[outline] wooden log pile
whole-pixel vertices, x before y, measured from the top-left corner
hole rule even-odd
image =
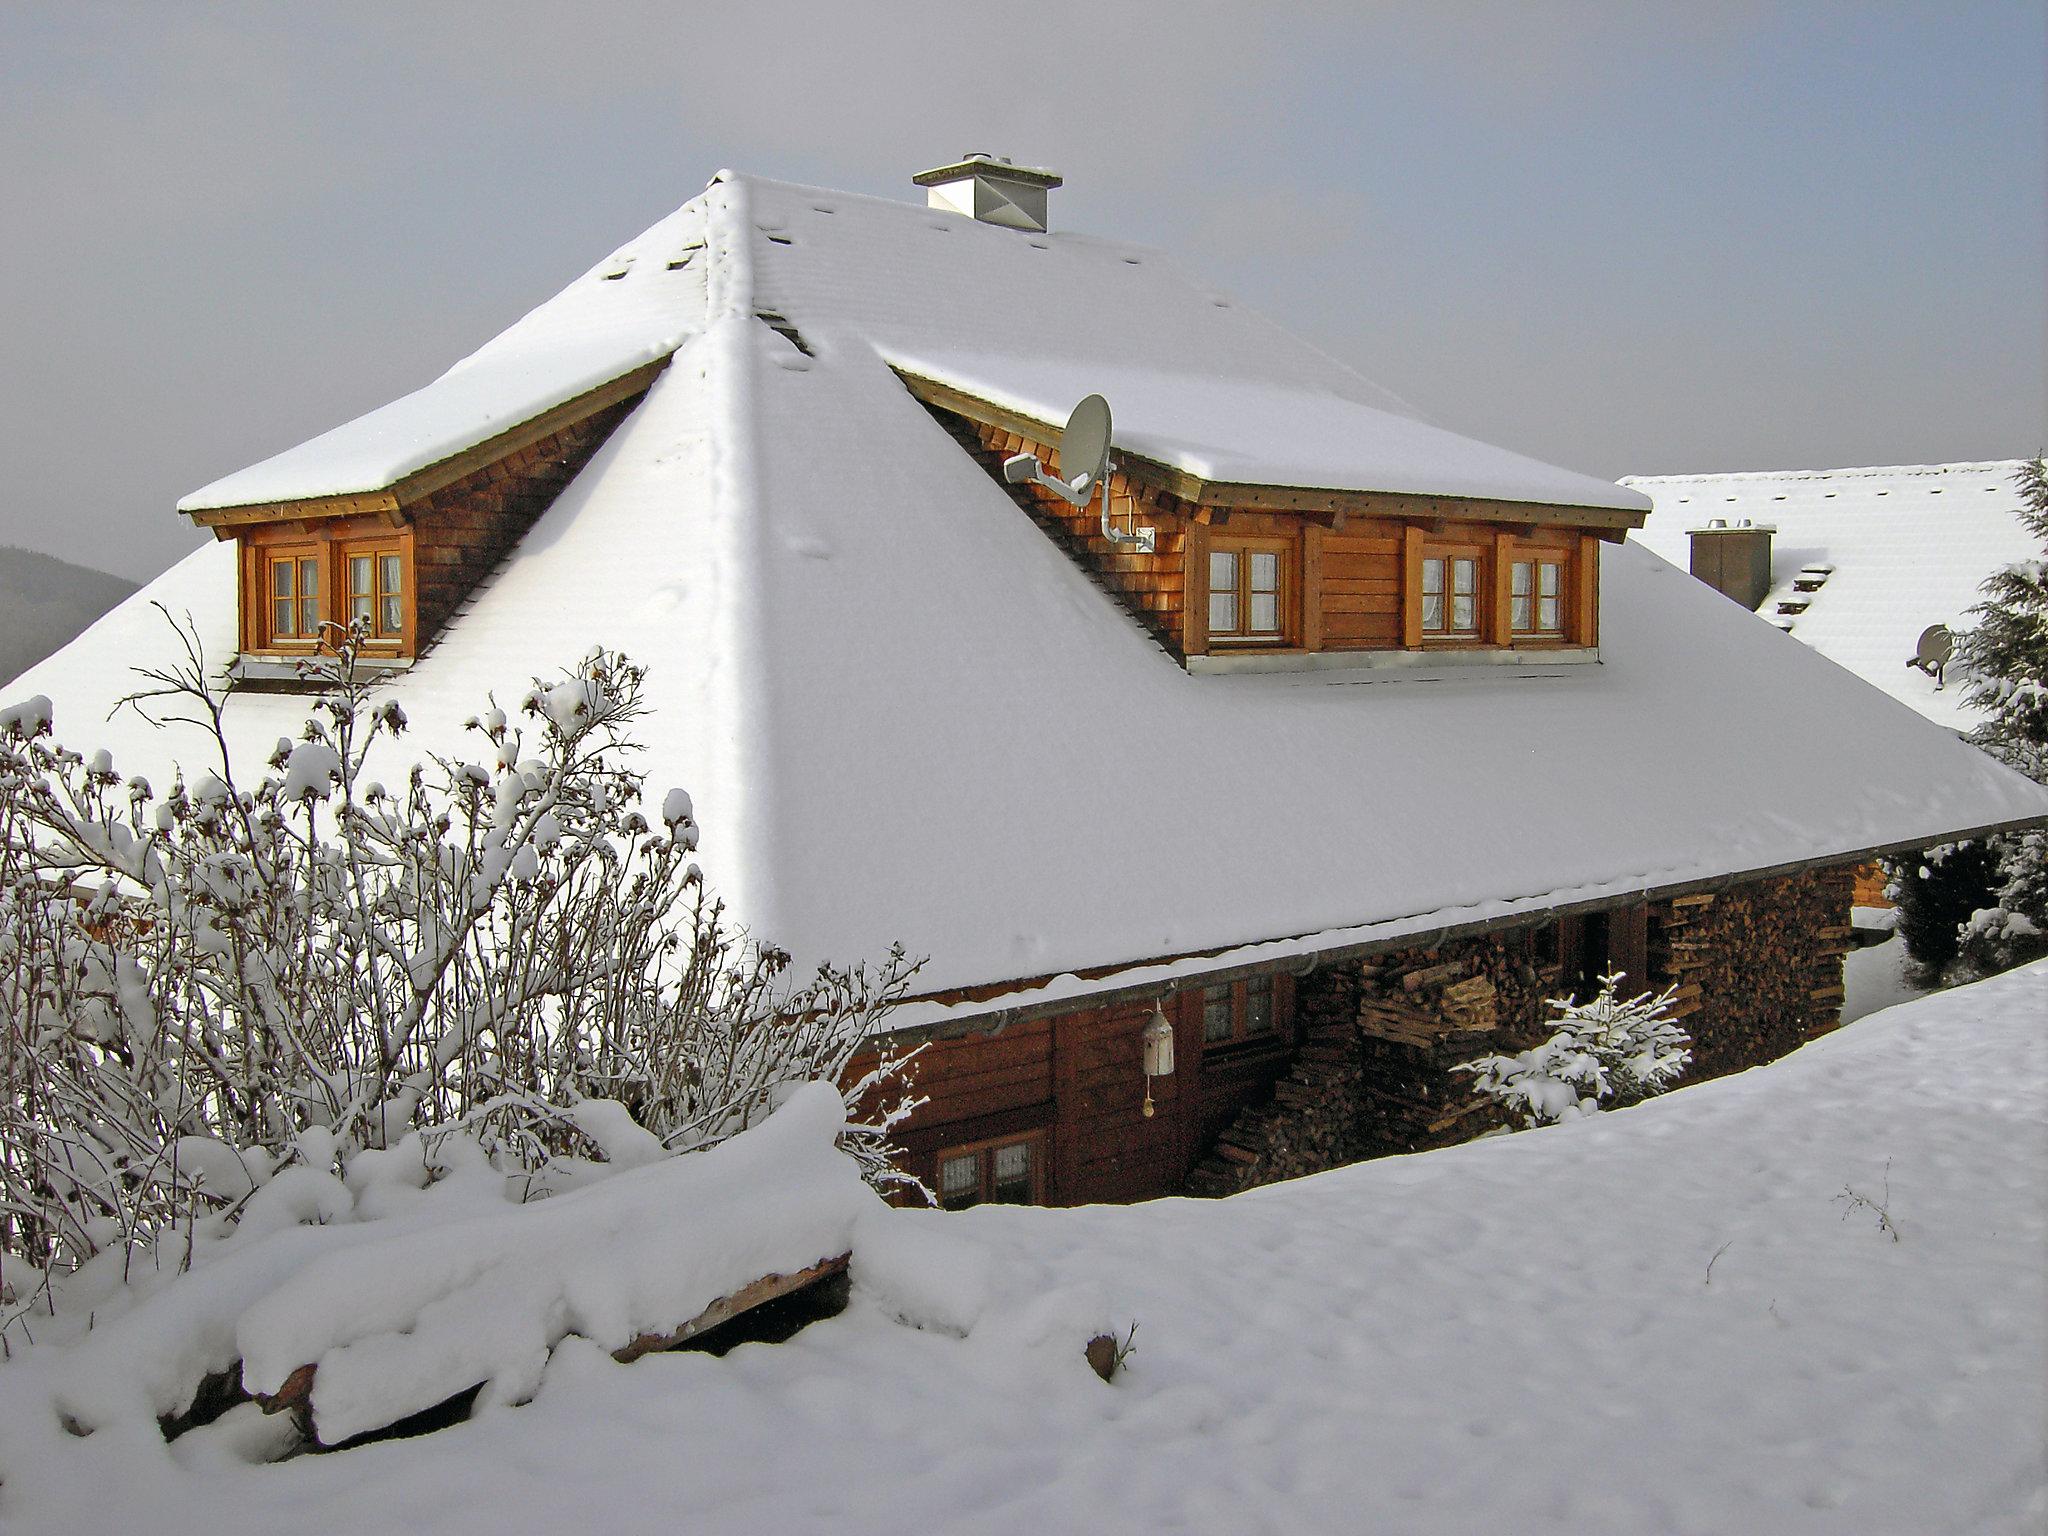
[[[1303,1044],[1290,1073],[1276,1084],[1271,1100],[1242,1111],[1191,1174],[1185,1187],[1190,1194],[1218,1196],[1355,1161],[1365,1153],[1357,1138],[1362,1067],[1355,1044],[1355,1021],[1361,982],[1355,966],[1336,966],[1316,971],[1296,985],[1295,1017]]]
[[[1771,1061],[1839,1026],[1843,996],[1843,959],[1853,945],[1850,917],[1855,871],[1847,866],[1737,885],[1724,892],[1676,898],[1652,911],[1652,977],[1679,986],[1673,1012],[1694,1036],[1694,1059],[1684,1081],[1695,1082]]]
[[[1472,1092],[1470,1076],[1452,1068],[1481,1055],[1518,1050],[1535,1043],[1542,999],[1554,988],[1531,962],[1520,934],[1468,939],[1436,950],[1393,953],[1362,967],[1357,1025],[1364,1072],[1361,1137],[1371,1157],[1452,1145],[1506,1122],[1496,1106]]]

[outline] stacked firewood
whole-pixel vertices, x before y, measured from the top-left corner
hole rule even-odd
[[[1506,1123],[1497,1107],[1471,1090],[1471,1078],[1452,1069],[1481,1055],[1518,1051],[1536,1043],[1542,1036],[1543,1000],[1557,992],[1556,975],[1538,970],[1526,945],[1513,934],[1469,939],[1429,950],[1408,951],[1382,956],[1362,968],[1357,1030],[1365,1069],[1362,1138],[1373,1157],[1451,1145]]]
[[[1275,1084],[1272,1100],[1243,1110],[1189,1177],[1187,1191],[1199,1195],[1221,1195],[1342,1165],[1364,1155],[1356,1134],[1362,1066],[1348,1021],[1310,1022],[1290,1072]]]
[[[1654,914],[1652,970],[1679,984],[1674,1010],[1694,1037],[1694,1060],[1685,1080],[1697,1081],[1769,1062],[1838,1026],[1843,998],[1843,959],[1853,944],[1850,919],[1854,871],[1846,866],[1744,884],[1718,894],[1678,898]]]

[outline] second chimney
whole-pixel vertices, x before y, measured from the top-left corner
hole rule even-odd
[[[928,189],[928,206],[965,214],[979,221],[1023,231],[1044,232],[1047,226],[1046,213],[1047,191],[1062,185],[1063,179],[1052,171],[1013,165],[1008,159],[977,152],[966,155],[959,161],[923,172],[913,178],[914,183]]]
[[[1724,519],[1713,519],[1704,527],[1689,530],[1691,574],[1754,612],[1764,602],[1772,587],[1772,549],[1775,527],[1744,521],[1732,526]]]

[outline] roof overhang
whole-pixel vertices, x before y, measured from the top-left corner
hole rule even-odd
[[[395,524],[404,520],[405,509],[441,489],[620,402],[644,393],[671,360],[666,354],[385,486],[343,494],[215,507],[187,507],[183,511],[196,525],[212,529],[218,538],[232,537],[237,529],[265,524],[375,515]]]
[[[1915,839],[1754,868],[1587,896],[1556,892],[1503,904],[1503,909],[1481,918],[1459,918],[1455,909],[1411,914],[1346,929],[1333,929],[1006,982],[912,996],[900,1006],[917,1021],[882,1033],[903,1044],[1005,1028],[1013,1022],[1152,999],[1192,986],[1215,985],[1279,969],[1298,974],[1399,949],[1430,947],[1491,932],[1510,931],[1558,918],[1689,896],[1724,893],[1739,884],[1867,863],[1877,858],[2007,832],[2048,829],[2048,815],[1989,824],[1930,839]]]
[[[1644,524],[1649,511],[1507,500],[1454,495],[1435,496],[1357,488],[1280,486],[1208,479],[1118,446],[1117,466],[1130,480],[1189,504],[1203,522],[1236,510],[1292,513],[1324,522],[1350,516],[1377,516],[1421,520],[1453,518],[1535,527],[1569,527],[1587,530],[1613,543]],[[989,427],[1051,445],[1059,440],[1060,424],[988,400],[900,366],[893,369],[912,394],[926,404]]]

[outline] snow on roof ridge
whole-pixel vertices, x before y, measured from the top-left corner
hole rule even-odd
[[[1833,479],[1917,476],[1957,473],[1988,473],[2011,470],[2026,461],[2023,457],[2003,460],[1845,467],[1829,469],[1762,470],[1622,476],[1617,483],[1628,486],[1707,483],[1810,481]]]

